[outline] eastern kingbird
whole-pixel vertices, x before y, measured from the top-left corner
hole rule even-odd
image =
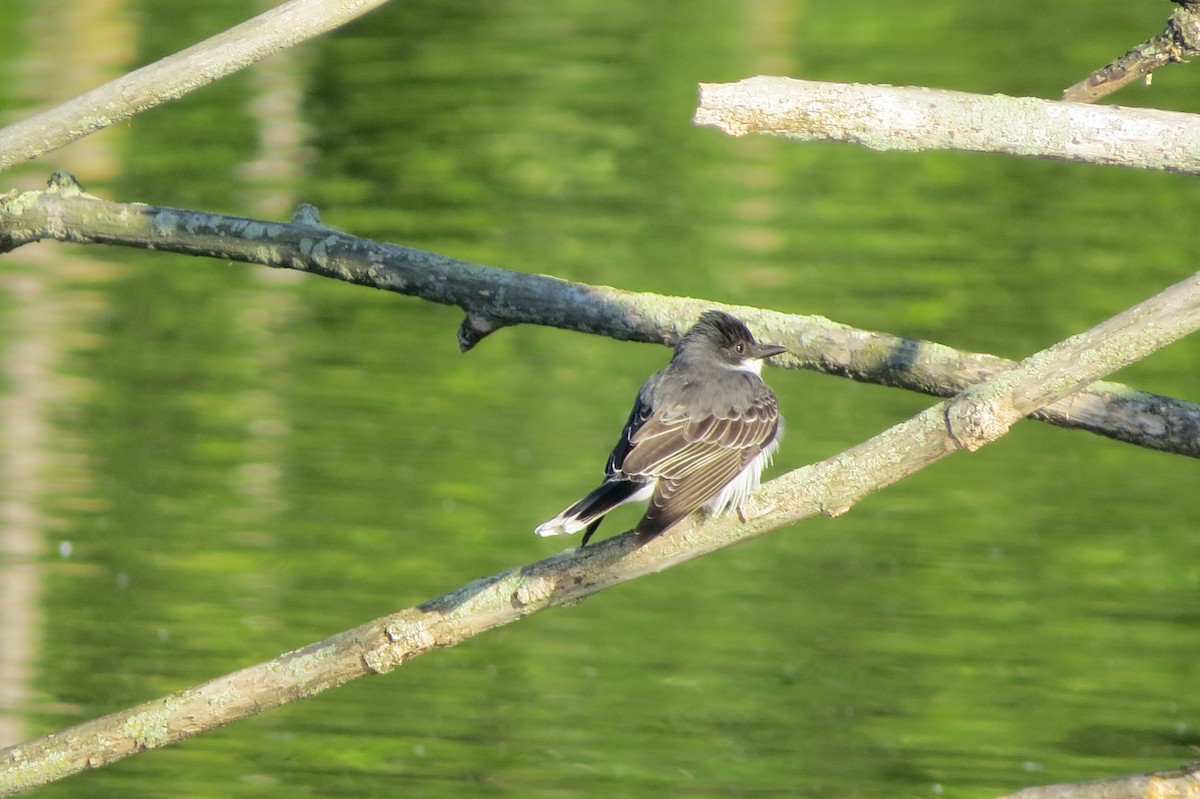
[[[739,506],[760,485],[760,476],[778,446],[783,427],[775,395],[760,377],[763,359],[786,352],[786,347],[758,343],[742,321],[722,311],[708,311],[680,340],[669,365],[649,378],[640,389],[619,441],[608,459],[603,484],[534,530],[540,536],[572,534],[586,528],[581,544],[585,546],[607,513],[623,503],[650,499],[648,509],[634,529],[643,542],[655,537],[703,506],[714,516]]]

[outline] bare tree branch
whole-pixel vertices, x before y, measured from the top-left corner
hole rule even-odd
[[[1170,63],[1178,63],[1200,54],[1200,8],[1195,1],[1183,2],[1176,0],[1182,6],[1172,13],[1163,32],[1141,43],[1114,61],[1064,91],[1062,99],[1069,102],[1091,103],[1108,95]]]
[[[1200,795],[1200,767],[1193,765],[1178,769],[1070,784],[1026,788],[1008,796],[1003,799],[1194,799]]]
[[[1200,277],[1198,273],[1082,334],[1070,338],[831,459],[789,473],[769,483],[753,497],[744,522],[732,515],[702,523],[692,520],[638,548],[631,533],[471,583],[454,592],[241,671],[39,739],[0,750],[0,795],[9,795],[184,738],[370,674],[385,674],[415,656],[448,646],[549,607],[571,603],[603,589],[730,546],[822,513],[837,516],[871,493],[961,449],[975,450],[1003,435],[1020,418],[1200,328]]]
[[[767,133],[804,141],[838,141],[856,143],[873,149],[920,151],[935,149],[981,151],[1196,174],[1200,174],[1200,119],[1195,115],[1149,109],[1092,106],[1043,100],[907,87],[831,83],[761,76],[729,84],[701,84],[695,124],[715,126],[729,134]]]
[[[378,243],[340,233],[321,224],[314,210],[306,207],[288,224],[150,206],[111,203],[86,194],[69,176],[58,175],[49,191],[0,196],[0,253],[40,239],[140,247],[295,269],[461,307],[467,315],[458,333],[464,351],[506,324],[531,323],[630,340],[671,343],[703,309],[717,305],[708,301],[625,291],[468,263],[396,245]],[[943,397],[951,396],[1014,365],[1000,357],[956,350],[943,345],[848,327],[821,317],[786,314],[745,307],[726,308],[749,321],[766,336],[789,346],[790,355],[772,360],[782,364]],[[1200,458],[1200,404],[1144,392],[1117,383],[1102,382],[1034,412],[1034,418],[1145,447]]]
[[[292,0],[180,52],[132,72],[69,101],[0,130],[0,171],[38,156],[234,73],[272,54],[336,28],[384,4],[388,0]]]

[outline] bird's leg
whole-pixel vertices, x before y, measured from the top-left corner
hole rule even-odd
[[[600,516],[588,525],[580,543],[580,548],[585,547],[591,537],[604,519],[604,516]]]

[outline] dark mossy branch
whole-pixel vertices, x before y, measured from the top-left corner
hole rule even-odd
[[[748,320],[765,337],[789,346],[789,355],[773,359],[781,364],[942,397],[949,397],[1014,365],[1012,360],[954,349],[945,345],[852,328],[820,317],[720,304],[697,299],[632,292],[459,261],[449,257],[355,237],[324,226],[314,208],[302,205],[290,224],[135,204],[112,203],[86,194],[69,175],[55,175],[48,191],[13,194],[0,198],[0,253],[42,239],[144,248],[293,269],[462,308],[466,316],[457,333],[460,346],[467,351],[497,329],[525,322],[635,341],[670,343],[706,308],[721,307]],[[1122,442],[1200,458],[1200,404],[1145,392],[1117,383],[1099,382],[1078,393],[1033,412],[1033,417],[1062,427],[1085,430]]]

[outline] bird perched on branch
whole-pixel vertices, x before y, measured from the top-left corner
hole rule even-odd
[[[758,343],[742,321],[722,311],[707,311],[679,342],[669,365],[649,378],[640,390],[619,441],[609,457],[602,485],[534,530],[540,536],[572,534],[586,528],[581,544],[585,546],[607,513],[625,502],[650,500],[646,512],[634,529],[643,542],[665,531],[703,506],[713,516],[737,507],[760,485],[760,476],[778,446],[782,428],[776,397],[760,376],[764,359],[787,351],[783,346]]]

